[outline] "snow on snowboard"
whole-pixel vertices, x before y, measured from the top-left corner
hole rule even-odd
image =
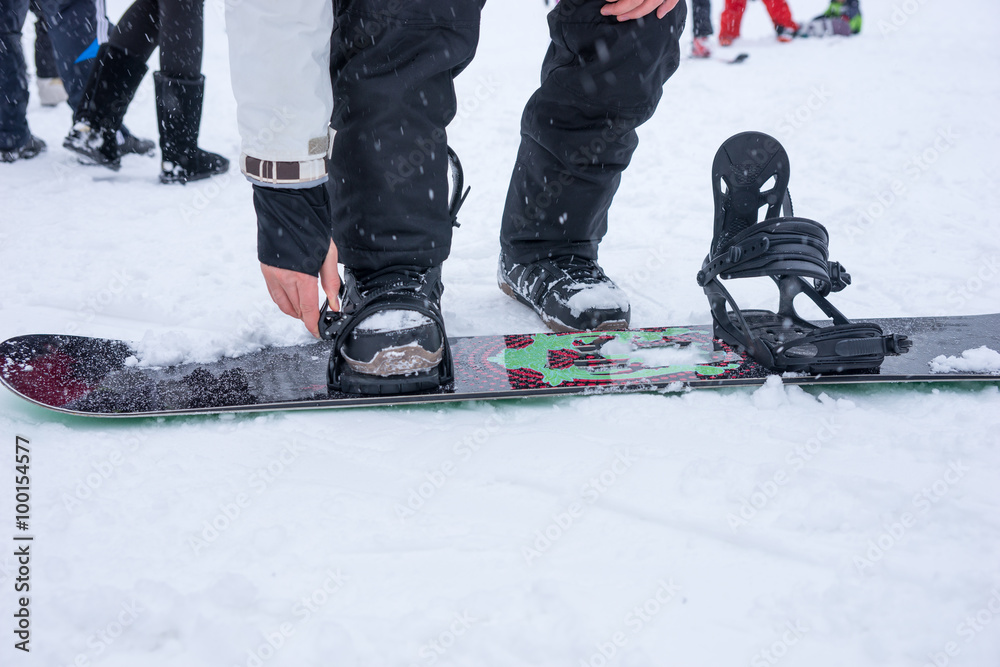
[[[132,345],[122,341],[62,335],[24,335],[0,343],[0,381],[14,393],[35,404],[61,412],[84,416],[127,417],[389,405],[577,394],[658,391],[686,388],[709,388],[763,384],[771,373],[745,354],[712,337],[712,327],[708,325],[609,332],[550,333],[467,337],[451,339],[456,379],[450,386],[419,394],[376,396],[332,394],[326,388],[328,360],[333,346],[328,340],[301,346],[267,348],[240,357],[166,367],[146,366]],[[957,381],[1000,381],[1000,314],[972,316],[870,320],[910,339],[913,345],[907,354],[886,357],[879,370],[838,374],[783,374],[783,383],[816,384]]]

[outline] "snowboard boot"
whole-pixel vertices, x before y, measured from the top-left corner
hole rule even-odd
[[[161,72],[155,72],[154,79],[162,164],[160,178],[161,183],[180,183],[207,178],[228,171],[229,160],[217,154],[202,150],[197,146],[203,106],[205,76],[201,76],[196,80],[185,80],[168,77]]]
[[[799,24],[794,24],[790,26],[775,25],[776,38],[779,42],[788,43],[792,41],[797,36],[799,29]]]
[[[22,159],[31,159],[47,149],[44,141],[33,135],[29,134],[27,141],[20,147],[9,149],[0,149],[0,162],[10,163]]]
[[[694,37],[692,44],[692,51],[691,56],[694,58],[698,58],[702,59],[709,58],[711,54],[708,37]]]
[[[453,373],[450,349],[445,332],[440,306],[443,290],[440,267],[393,266],[383,270],[365,274],[345,268],[341,297],[341,312],[332,312],[325,304],[320,319],[321,337],[334,340],[328,371],[328,386],[331,392],[373,395],[391,395],[435,389],[452,381]]]
[[[720,148],[714,160],[712,175],[715,204],[715,221],[712,246],[696,278],[709,300],[714,324],[714,337],[748,353],[760,364],[771,371],[819,374],[859,371],[876,372],[887,354],[905,353],[911,345],[905,336],[887,334],[875,323],[852,323],[825,298],[832,292],[839,292],[851,284],[851,277],[839,263],[828,260],[828,230],[811,219],[792,217],[791,201],[787,191],[790,173],[787,154],[775,138],[758,132],[745,132],[729,138]],[[741,310],[721,281],[731,279],[769,276],[779,287],[778,312],[763,310]],[[822,327],[799,317],[792,302],[800,294],[806,294],[833,323]],[[762,208],[765,216],[758,220]]]
[[[799,25],[793,20],[790,8],[785,0],[763,0],[764,5],[770,16],[775,29],[777,38],[779,42],[790,42],[795,36],[799,29]]]
[[[84,163],[104,166],[117,171],[120,167],[120,158],[123,151],[119,138],[124,116],[147,69],[144,60],[129,55],[124,51],[106,42],[99,49],[95,64],[75,114],[73,127],[63,143],[64,147],[80,155]]]
[[[498,272],[498,283],[503,292],[535,311],[546,325],[556,332],[588,330],[619,330],[628,328],[630,321],[630,305],[624,292],[607,277],[596,261],[572,255],[556,257],[525,264],[516,263],[502,252],[499,259]]]

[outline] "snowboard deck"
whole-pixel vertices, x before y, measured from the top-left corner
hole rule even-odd
[[[63,335],[24,335],[0,343],[0,382],[16,394],[37,405],[68,414],[99,417],[133,417],[393,405],[576,394],[655,391],[761,385],[772,372],[713,337],[710,324],[610,332],[545,333],[451,338],[456,380],[450,385],[430,392],[390,396],[364,396],[328,393],[325,376],[332,343],[325,341],[299,346],[266,348],[239,357],[166,367],[144,366],[135,349],[124,341]],[[940,355],[960,356],[963,351],[984,346],[1000,351],[1000,314],[959,317],[874,319],[885,331],[906,335],[914,342],[907,354],[886,357],[881,368],[870,372],[814,375],[784,374],[783,383],[806,385],[919,382],[1000,381],[1000,374],[966,372],[933,373],[929,362]]]
[[[715,61],[731,65],[740,64],[746,61],[751,54],[743,52],[733,56],[727,56],[712,55],[705,57],[699,57],[691,55],[686,57],[690,60]]]
[[[827,17],[819,16],[800,27],[795,36],[799,38],[822,38],[838,36],[847,37],[852,36],[849,20],[839,17]]]

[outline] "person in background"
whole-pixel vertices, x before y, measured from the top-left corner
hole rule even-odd
[[[74,124],[63,145],[82,156],[89,162],[116,170],[120,168],[121,149],[115,138],[122,126],[123,118],[147,69],[146,63],[156,46],[160,48],[160,71],[153,74],[161,154],[161,183],[184,183],[227,172],[230,162],[220,155],[202,150],[198,145],[203,106],[205,78],[201,72],[203,49],[203,0],[137,0],[126,11],[97,54],[97,61],[74,117]]]
[[[692,0],[693,28],[692,57],[697,58],[707,58],[711,56],[711,51],[708,38],[714,33],[711,18],[711,11],[710,0]]]
[[[34,58],[36,81],[41,106],[53,107],[69,99],[59,75],[56,63],[56,56],[49,36],[47,23],[40,8],[35,0],[30,1],[30,11],[36,16],[35,25]]]
[[[731,45],[740,35],[740,29],[743,15],[746,8],[747,0],[726,0],[720,21],[719,44],[723,46]],[[799,29],[799,25],[793,20],[791,12],[786,0],[762,0],[770,16],[775,29],[778,41],[785,42],[791,41]]]
[[[22,46],[22,31],[29,8],[29,0],[0,0],[0,163],[33,158],[45,150],[47,144],[30,132],[26,114],[28,99],[28,74]],[[53,48],[57,70],[67,95],[69,105],[76,110],[93,66],[93,55],[99,43],[107,39],[108,22],[101,0],[36,0],[36,4],[46,23],[48,36]],[[156,146],[150,141],[134,137],[123,125],[116,139],[122,152],[150,154]]]
[[[807,37],[847,36],[860,34],[862,26],[862,19],[859,0],[833,0],[825,12],[801,27],[797,36]]]

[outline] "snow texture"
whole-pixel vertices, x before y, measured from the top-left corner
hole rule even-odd
[[[772,379],[759,388],[157,420],[103,421],[60,417],[0,390],[0,616],[6,620],[0,665],[99,667],[522,666],[995,667],[1000,659],[1000,394],[996,384],[801,388]],[[847,266],[854,284],[830,298],[850,318],[990,313],[1000,304],[1000,237],[997,233],[1000,77],[1000,3],[864,0],[865,31],[858,37],[778,44],[761,3],[749,3],[736,50],[752,54],[741,66],[683,59],[622,180],[601,252],[601,265],[631,299],[635,327],[708,323],[708,302],[694,281],[712,237],[711,162],[719,145],[737,131],[760,130],[776,136],[789,152],[795,213],[821,222],[831,233],[831,258]],[[81,167],[60,144],[72,123],[68,107],[42,108],[32,95],[28,121],[50,149],[32,161],[0,165],[0,338],[53,331],[139,341],[144,363],[172,363],[312,340],[303,327],[271,303],[257,264],[251,188],[237,172],[181,187],[158,184],[158,160],[126,155],[119,172]],[[448,133],[472,187],[445,271],[444,318],[452,336],[536,332],[542,323],[496,287],[497,230],[518,143],[520,111],[536,85],[548,32],[541,0],[488,1],[477,58],[456,82],[460,110]],[[236,161],[239,146],[220,1],[206,5],[206,95],[201,144]],[[30,440],[31,653],[13,649],[18,564],[13,554],[15,435]],[[146,76],[125,121],[138,136],[157,137],[152,80]],[[729,282],[742,308],[775,308],[775,285],[765,278]],[[827,0],[791,2],[799,21],[823,12]],[[117,20],[128,1],[111,0],[108,13]],[[32,21],[23,34],[30,54]]]
[[[605,310],[618,309],[624,311],[629,310],[629,303],[628,296],[614,284],[604,283],[598,284],[579,283],[568,286],[567,290],[574,292],[567,301],[567,305],[575,318],[583,312],[591,310]]]
[[[356,328],[358,330],[372,332],[391,332],[414,328],[431,324],[430,318],[418,312],[407,310],[385,310],[377,313],[363,320]]]
[[[620,356],[630,358],[649,366],[687,366],[710,362],[709,355],[700,350],[683,347],[658,347],[641,349],[623,340],[617,339],[602,346],[601,350],[604,355],[610,357]]]
[[[941,355],[930,361],[931,371],[935,373],[965,372],[970,373],[1000,373],[1000,353],[985,346],[964,351],[960,357]]]

